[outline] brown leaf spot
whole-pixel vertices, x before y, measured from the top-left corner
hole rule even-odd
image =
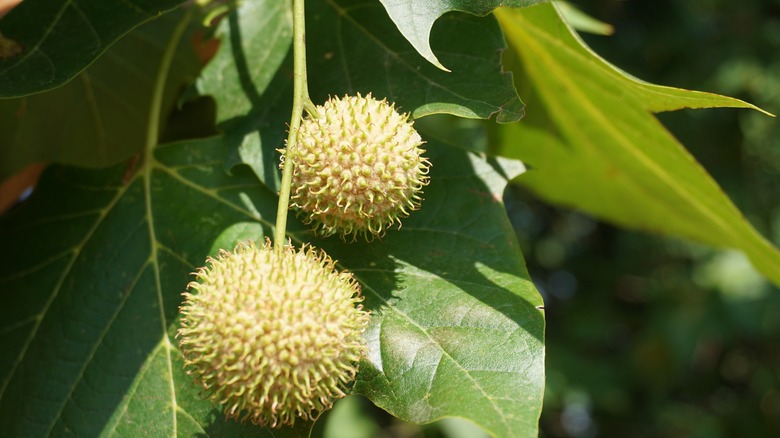
[[[0,32],[0,60],[8,59],[16,56],[22,53],[24,49],[22,45],[18,42],[14,40],[4,37]]]

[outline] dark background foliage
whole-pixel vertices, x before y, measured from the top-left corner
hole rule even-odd
[[[548,207],[515,186],[506,192],[507,208],[521,242],[530,273],[545,299],[547,318],[547,389],[540,427],[544,437],[633,436],[700,437],[751,436],[777,436],[780,431],[780,295],[736,253],[703,247],[681,240],[618,229],[578,213]],[[773,0],[730,2],[725,0],[663,1],[648,2],[604,0],[575,2],[586,13],[614,25],[615,33],[610,37],[582,35],[588,44],[604,58],[639,78],[653,83],[720,93],[744,99],[774,113],[780,113],[780,2]],[[750,220],[767,237],[780,244],[780,131],[777,120],[745,110],[715,109],[660,114],[660,118],[707,169]]]

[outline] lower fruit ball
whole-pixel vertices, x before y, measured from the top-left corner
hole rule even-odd
[[[366,350],[361,337],[368,321],[368,313],[362,309],[360,287],[351,274],[335,270],[334,262],[324,253],[305,246],[298,251],[289,246],[279,251],[267,242],[259,247],[253,244],[241,244],[232,252],[222,251],[197,272],[197,280],[190,283],[180,310],[182,317],[178,335],[187,370],[204,389],[209,398],[222,404],[227,416],[272,427],[293,424],[296,418],[314,420],[345,392],[355,378],[357,363]]]

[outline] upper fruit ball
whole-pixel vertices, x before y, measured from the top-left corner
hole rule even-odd
[[[297,251],[290,246],[278,251],[267,242],[265,246],[239,245],[234,252],[221,251],[217,259],[208,258],[208,265],[197,272],[198,281],[190,283],[181,311],[180,346],[188,371],[205,390],[210,398],[222,404],[228,417],[248,418],[255,423],[273,427],[293,424],[297,417],[312,420],[331,407],[334,400],[343,396],[356,375],[358,361],[365,351],[361,336],[368,322],[368,315],[358,303],[362,300],[359,286],[350,274],[336,271],[332,259],[306,246]]]
[[[358,96],[333,97],[317,109],[320,118],[305,118],[301,123],[297,143],[287,153],[294,165],[292,188],[292,205],[306,213],[305,222],[316,222],[318,231],[323,235],[339,234],[343,237],[363,235],[369,238],[383,234],[385,230],[419,207],[422,189],[428,182],[429,161],[423,157],[422,140],[405,114],[399,114],[392,105],[383,100],[377,100],[370,96]]]

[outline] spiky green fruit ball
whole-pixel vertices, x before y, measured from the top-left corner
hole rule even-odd
[[[279,252],[267,242],[262,246],[240,244],[233,252],[221,251],[216,259],[208,258],[206,267],[198,269],[197,280],[190,283],[180,310],[182,317],[178,335],[187,370],[204,389],[209,398],[222,404],[227,416],[272,427],[293,424],[297,417],[312,420],[331,407],[334,400],[344,396],[347,387],[355,378],[357,363],[365,349],[360,337],[367,324],[369,314],[361,308],[360,288],[350,273],[336,272],[332,258],[307,246],[296,251],[290,245]]]
[[[387,228],[400,223],[400,219],[419,207],[423,188],[428,182],[429,161],[423,157],[422,140],[405,113],[400,115],[388,101],[374,99],[370,94],[364,97],[359,94],[355,96],[336,97],[317,107],[319,118],[307,117],[301,122],[296,143],[287,153],[294,164],[291,204],[301,210],[307,223],[315,223],[321,235],[340,234],[344,237],[362,235],[370,238],[384,233]]]

